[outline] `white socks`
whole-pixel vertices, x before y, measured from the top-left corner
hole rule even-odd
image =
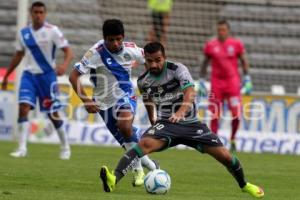
[[[29,133],[29,121],[23,121],[18,124],[19,134],[19,150],[24,151],[26,152],[27,150],[27,140]]]
[[[59,139],[61,143],[61,148],[64,150],[70,150],[70,148],[67,135],[65,131],[64,130],[64,126],[59,127],[61,128],[56,129],[56,130],[58,134]]]
[[[148,156],[149,155],[146,155],[142,157],[141,160],[142,165],[147,168],[147,169],[151,171],[156,169],[156,165],[155,164]]]

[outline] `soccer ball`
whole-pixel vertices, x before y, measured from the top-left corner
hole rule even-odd
[[[170,190],[171,184],[171,180],[169,174],[165,171],[160,169],[156,169],[156,170],[151,171],[145,176],[144,181],[144,185],[147,192],[151,194],[165,194]]]

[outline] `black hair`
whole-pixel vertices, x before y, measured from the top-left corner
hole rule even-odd
[[[217,22],[217,25],[226,25],[230,30],[230,25],[228,21],[224,19],[220,20]]]
[[[157,53],[155,52],[161,51],[162,55],[165,56],[165,50],[163,45],[159,42],[151,42],[147,44],[146,44],[144,48],[144,53],[148,53],[150,54]]]
[[[43,2],[39,1],[35,1],[37,2],[33,2],[31,6],[31,11],[32,11],[34,7],[44,7],[45,11],[46,10],[46,6]]]
[[[123,35],[124,37],[124,27],[122,21],[117,19],[107,19],[109,20],[105,20],[105,21],[102,28],[103,34],[103,36],[104,38],[108,36],[117,35]]]

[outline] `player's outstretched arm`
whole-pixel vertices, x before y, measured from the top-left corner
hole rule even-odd
[[[81,74],[77,69],[73,69],[69,77],[69,80],[73,88],[73,89],[78,96],[82,101],[83,102],[86,109],[89,113],[96,113],[100,111],[99,106],[91,99],[87,96],[87,94],[84,89],[80,81],[80,78]]]
[[[19,64],[21,61],[25,53],[24,51],[16,51],[16,52],[13,56],[11,62],[7,71],[4,77],[2,84],[2,90],[6,90],[7,88],[8,78],[9,76]]]

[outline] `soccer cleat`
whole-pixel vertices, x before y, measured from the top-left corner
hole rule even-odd
[[[247,183],[242,189],[242,191],[248,193],[254,197],[258,198],[262,198],[264,196],[264,192],[263,189],[258,186],[255,185],[250,183]]]
[[[230,145],[230,152],[232,153],[236,152],[236,144],[235,140],[231,140]]]
[[[103,188],[105,192],[111,192],[115,189],[116,183],[116,177],[112,172],[111,174],[106,166],[102,166],[100,170],[100,179],[101,179],[103,184]]]
[[[10,152],[10,156],[17,158],[26,157],[27,155],[27,151],[25,150],[21,150],[19,149],[15,151],[11,153]]]
[[[132,185],[135,186],[140,186],[144,184],[144,178],[145,174],[144,174],[143,170],[134,170],[134,173]]]
[[[70,149],[61,149],[59,157],[61,160],[69,160],[71,156],[71,153]]]

